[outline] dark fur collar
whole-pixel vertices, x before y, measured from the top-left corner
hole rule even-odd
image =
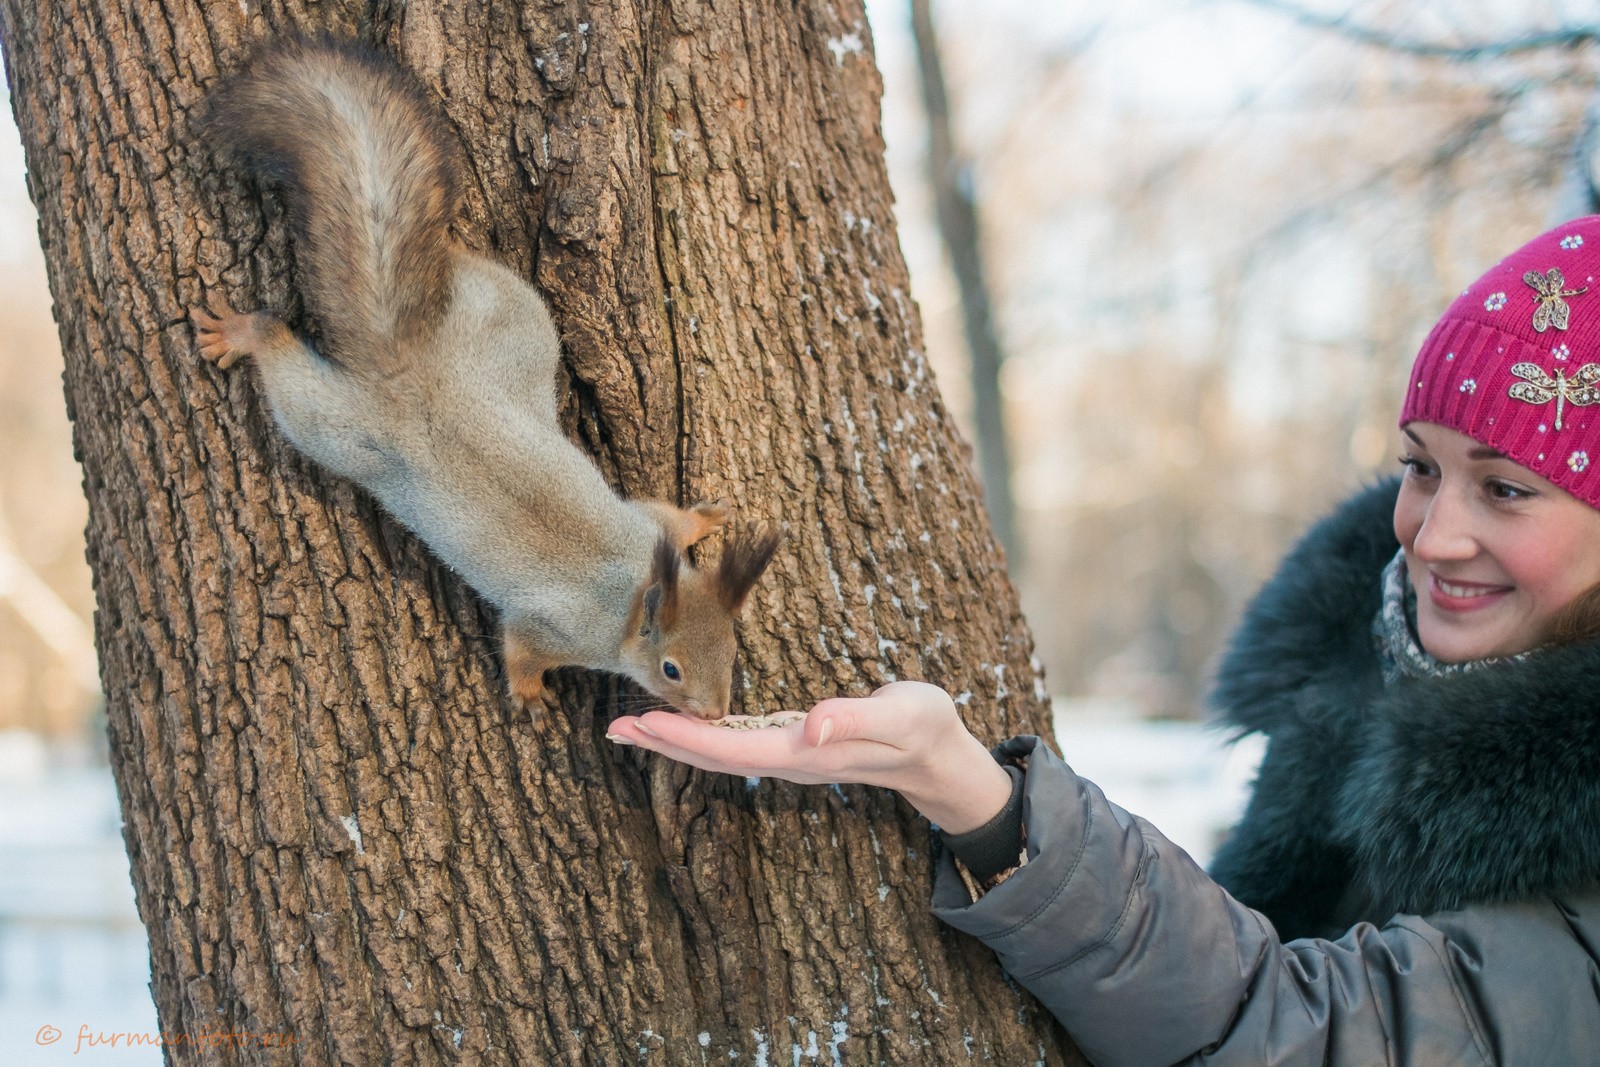
[[[1269,748],[1249,810],[1218,856],[1212,871],[1237,897],[1267,913],[1285,937],[1338,932],[1359,918],[1381,921],[1397,911],[1420,913],[1580,891],[1600,886],[1600,643],[1574,646],[1443,679],[1406,680],[1389,689],[1381,681],[1369,629],[1379,603],[1379,574],[1397,549],[1390,522],[1397,483],[1389,481],[1359,494],[1303,538],[1255,600],[1221,665],[1214,697],[1226,725],[1269,735]]]

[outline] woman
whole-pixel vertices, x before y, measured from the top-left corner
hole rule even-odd
[[[1402,407],[1403,476],[1359,494],[1301,540],[1251,607],[1221,667],[1216,699],[1227,723],[1270,738],[1251,804],[1208,875],[1152,827],[1114,806],[1034,738],[1013,738],[990,755],[962,726],[950,698],[931,684],[895,683],[866,698],[824,700],[800,726],[731,732],[660,712],[615,721],[612,737],[708,769],[808,782],[857,782],[897,789],[947,835],[932,902],[941,919],[988,942],[1011,974],[1036,993],[1095,1063],[1600,1063],[1600,493],[1600,364],[1600,216],[1563,225],[1508,257],[1456,300],[1422,346]]]

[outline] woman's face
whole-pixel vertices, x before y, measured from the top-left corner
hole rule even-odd
[[[1394,514],[1394,530],[1404,550],[1410,579],[1417,593],[1417,629],[1422,647],[1439,661],[1450,663],[1513,655],[1541,644],[1555,615],[1600,581],[1600,512],[1499,453],[1458,432],[1431,423],[1413,422],[1404,427],[1406,468]]]

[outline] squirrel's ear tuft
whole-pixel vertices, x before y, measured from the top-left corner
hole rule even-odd
[[[679,606],[678,591],[682,557],[680,551],[670,537],[663,535],[656,544],[645,596],[645,627],[660,633],[672,629],[677,620]]]
[[[752,588],[771,561],[780,542],[780,535],[763,527],[752,532],[735,536],[726,546],[719,562],[715,580],[715,589],[718,602],[730,615],[737,614]]]

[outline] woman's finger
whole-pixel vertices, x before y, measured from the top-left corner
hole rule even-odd
[[[709,771],[752,777],[775,777],[802,784],[843,783],[893,785],[893,773],[906,761],[903,755],[889,746],[866,740],[830,744],[819,748],[806,740],[799,722],[785,727],[748,730],[727,730],[668,712],[653,712],[639,718],[624,717],[613,721],[607,732],[610,737]]]
[[[848,740],[866,740],[901,748],[913,747],[917,738],[928,730],[928,709],[915,699],[907,699],[907,689],[886,687],[866,698],[837,697],[816,704],[807,715],[804,728],[807,741],[815,747]]]
[[[705,771],[730,774],[743,774],[745,769],[719,759],[665,742],[655,736],[646,734],[638,728],[636,718],[629,717],[615,720],[608,725],[607,738],[615,742],[657,753]]]
[[[671,712],[653,711],[639,717],[625,717],[612,721],[608,734],[704,769],[750,775],[761,775],[788,770],[808,770],[803,764],[809,762],[798,724],[785,727],[735,731],[721,728]]]

